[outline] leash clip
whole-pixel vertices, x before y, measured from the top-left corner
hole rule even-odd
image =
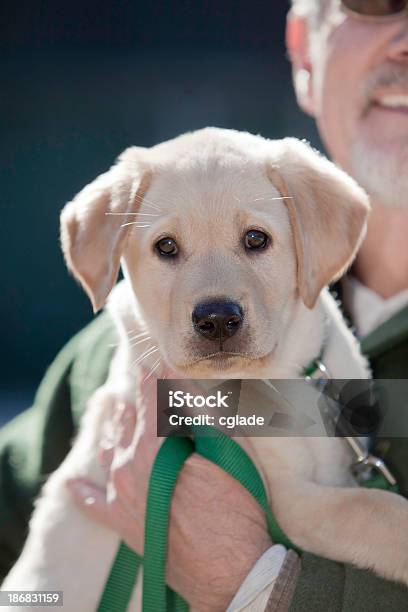
[[[349,436],[343,436],[348,443],[356,458],[355,462],[351,466],[352,471],[357,479],[362,480],[368,480],[373,470],[383,476],[390,486],[395,486],[397,483],[396,479],[388,468],[384,461],[380,458],[367,451],[357,437]],[[305,376],[305,380],[315,383],[316,387],[323,389],[332,379],[330,372],[322,360],[318,357],[314,362],[315,369],[313,373]]]
[[[374,470],[384,477],[390,486],[394,486],[398,483],[395,478],[382,459],[366,451],[363,447],[358,439],[353,437],[345,437],[346,440],[356,456],[356,460],[352,465],[352,469],[357,478],[367,479],[370,477],[370,473]]]

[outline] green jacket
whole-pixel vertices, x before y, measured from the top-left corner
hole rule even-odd
[[[56,469],[67,453],[86,403],[93,391],[102,384],[106,378],[115,340],[115,332],[107,314],[102,314],[67,344],[49,368],[37,393],[33,407],[16,418],[0,431],[0,582],[20,554],[27,531],[28,520],[33,508],[33,502],[47,476]],[[344,612],[408,611],[408,589],[377,577],[371,573],[305,553],[302,559],[302,570],[291,607],[291,612]],[[364,343],[364,348],[371,358],[374,374],[378,378],[408,378],[408,307],[376,330]],[[408,443],[406,439],[378,440],[378,449],[397,478],[401,493],[408,497]]]

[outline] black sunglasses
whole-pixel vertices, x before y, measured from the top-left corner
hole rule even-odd
[[[344,8],[351,13],[364,19],[374,19],[391,17],[395,17],[400,15],[406,11],[408,6],[408,0],[341,0]]]

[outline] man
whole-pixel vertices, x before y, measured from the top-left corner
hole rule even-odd
[[[353,275],[343,286],[346,308],[372,359],[373,370],[377,377],[408,378],[408,207],[405,203],[408,173],[404,172],[408,155],[408,13],[404,2],[319,0],[296,0],[288,19],[287,42],[293,68],[295,88],[300,106],[314,116],[329,154],[365,187],[372,197],[373,210],[366,238],[353,269]],[[304,610],[408,610],[408,589],[378,578],[372,574],[307,554],[301,557],[274,547],[267,534],[262,514],[246,492],[216,467],[193,455],[187,462],[175,491],[170,534],[170,583],[197,609],[224,610],[238,590],[233,610],[257,601],[257,608]],[[87,396],[103,381],[109,360],[104,347],[112,328],[103,316],[69,344],[49,372],[36,400],[36,407],[4,430],[2,446],[2,503],[0,510],[1,569],[6,572],[21,545],[32,498],[39,489],[39,477],[55,468],[68,450],[69,441]],[[69,485],[77,501],[96,519],[111,524],[134,549],[141,553],[145,489],[157,445],[149,420],[137,445],[128,442],[136,417],[132,406],[122,412],[122,435],[112,448],[101,453],[117,489],[107,504],[105,494],[88,483],[74,482]],[[382,451],[387,451],[386,460],[397,476],[402,494],[408,495],[408,445],[405,440],[382,441]],[[132,499],[131,515],[119,511],[127,506],[127,489],[141,493]],[[399,8],[402,12],[374,20],[371,13],[392,12]],[[258,580],[264,570],[269,574],[266,584]],[[240,584],[255,565],[247,582]],[[125,486],[137,481],[138,487]]]
[[[374,19],[371,12],[392,11],[396,3],[380,1],[364,2],[356,0],[342,4],[334,0],[295,0],[288,20],[287,43],[293,69],[294,83],[299,104],[303,110],[315,117],[322,138],[332,158],[357,179],[371,195],[373,208],[367,236],[353,268],[353,275],[343,284],[345,306],[361,338],[366,337],[366,347],[372,347],[374,373],[381,377],[406,378],[408,374],[408,205],[407,197],[408,179],[407,165],[408,161],[408,15],[406,11],[386,17]],[[305,555],[303,559],[303,567],[299,578],[296,558],[287,559],[281,574],[289,573],[289,580],[299,580],[292,605],[300,609],[377,609],[388,608],[408,609],[408,592],[395,585],[389,585],[366,573]],[[251,542],[258,545],[250,547],[248,541],[245,561],[252,561],[258,549],[261,555],[267,542],[257,533],[258,539],[253,537],[250,523],[235,515],[233,520],[237,530],[237,534],[229,532],[232,542],[236,542],[238,533],[251,533]],[[183,489],[181,481],[175,501],[178,505],[175,514],[182,521],[184,504],[191,509],[191,498],[182,500]],[[212,558],[210,550],[200,549],[201,543],[198,525],[190,540],[207,561]],[[276,602],[284,588],[279,577],[270,597]],[[376,339],[376,328],[391,344],[386,351]],[[230,557],[224,554],[223,563],[230,565],[235,559],[232,545]],[[393,444],[394,455],[402,454],[406,445]],[[195,506],[197,517],[207,518],[203,507]],[[93,509],[103,514],[103,496]],[[225,580],[225,591],[231,594],[232,582]],[[97,500],[99,492],[91,489],[86,493]],[[133,539],[134,547],[140,550],[141,543]],[[215,574],[223,568],[212,564]],[[191,486],[199,482],[192,477]],[[400,476],[400,485],[407,481]],[[392,464],[392,454],[389,449],[389,459]],[[177,566],[177,554],[173,562]]]

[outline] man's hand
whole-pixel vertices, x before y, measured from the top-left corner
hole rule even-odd
[[[194,607],[200,610],[225,610],[243,580],[257,560],[272,544],[268,535],[263,512],[251,495],[227,473],[197,454],[193,454],[186,462],[178,478],[171,507],[167,572],[167,582]],[[108,485],[106,491],[84,480],[72,480],[68,485],[76,501],[89,516],[115,530],[128,545],[139,554],[143,554],[144,518],[149,478],[155,457],[162,440],[156,436],[156,380],[151,377],[142,386],[136,409],[133,405],[121,405],[113,418],[115,441],[104,441],[100,453],[101,461],[108,471]]]

